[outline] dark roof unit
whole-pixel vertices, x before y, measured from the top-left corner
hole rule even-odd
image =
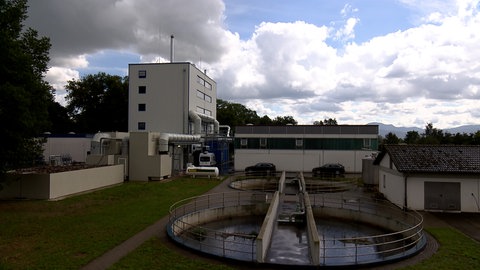
[[[382,158],[388,153],[397,170],[404,173],[450,173],[473,174],[480,174],[480,146],[440,145],[386,145],[385,150],[376,159],[375,164],[379,164]]]
[[[244,126],[235,126],[235,134],[352,134],[356,135],[359,134],[378,135],[379,128],[378,125],[323,125],[325,126],[317,125],[292,125],[272,126],[250,125]]]

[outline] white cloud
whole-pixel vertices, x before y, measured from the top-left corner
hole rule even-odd
[[[303,124],[332,117],[343,123],[385,122],[397,125],[412,126],[432,122],[440,128],[460,123],[479,123],[480,111],[477,105],[480,95],[480,20],[478,0],[439,1],[401,0],[403,4],[411,8],[418,17],[416,27],[376,37],[364,43],[354,43],[355,27],[361,20],[355,16],[359,9],[346,5],[339,12],[341,19],[331,26],[317,25],[301,21],[293,22],[265,22],[258,25],[247,40],[240,39],[239,35],[226,30],[224,13],[225,5],[221,0],[204,1],[172,0],[161,1],[147,0],[94,1],[46,0],[29,3],[32,11],[28,22],[43,34],[50,36],[53,44],[51,56],[53,66],[46,77],[55,87],[78,75],[76,69],[88,67],[87,56],[106,49],[127,51],[139,54],[144,62],[168,62],[170,50],[170,35],[175,34],[175,60],[190,61],[208,72],[218,83],[219,98],[241,103],[263,115],[272,117],[290,115]],[[330,41],[341,40],[344,47],[333,48]]]
[[[46,74],[45,78],[56,91],[55,100],[61,104],[66,105],[65,97],[66,95],[65,86],[69,80],[78,80],[80,77],[79,72],[73,69],[68,68],[56,67],[51,67]]]

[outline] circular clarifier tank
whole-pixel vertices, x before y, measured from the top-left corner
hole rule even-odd
[[[185,246],[210,255],[259,264],[315,267],[322,266],[333,267],[356,266],[387,263],[411,256],[422,250],[426,243],[422,228],[423,216],[413,211],[403,211],[385,201],[375,201],[369,197],[362,196],[359,191],[321,194],[269,192],[238,191],[205,195],[179,202],[171,207],[170,220],[167,226],[167,232],[172,239]],[[277,186],[282,186],[281,180]]]

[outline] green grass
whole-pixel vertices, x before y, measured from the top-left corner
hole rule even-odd
[[[178,269],[176,270],[185,269],[198,269],[219,270],[234,269],[232,268],[220,263],[216,264],[208,263],[201,260],[195,260],[178,254],[167,247],[161,242],[159,238],[154,237],[145,243],[136,250],[113,265],[110,269],[116,270],[127,269]]]
[[[218,184],[218,180],[184,178],[164,183],[160,182],[152,182],[146,183],[133,182],[83,195],[69,198],[59,201],[0,201],[0,269],[76,269],[84,265],[158,220],[168,214],[169,206],[181,199],[202,194]]]
[[[426,228],[426,231],[432,235],[439,242],[440,246],[438,251],[432,257],[413,266],[404,269],[420,269],[418,270],[427,269],[460,269],[464,270],[475,269],[480,269],[480,243],[473,240],[457,230],[449,228]]]

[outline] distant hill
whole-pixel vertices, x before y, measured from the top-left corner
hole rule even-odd
[[[420,134],[424,133],[424,129],[416,127],[397,127],[393,125],[389,124],[385,124],[376,122],[366,124],[368,125],[379,125],[379,134],[383,137],[390,132],[394,133],[398,138],[404,138],[409,131],[416,131]],[[455,128],[442,129],[445,134],[447,132],[452,134],[461,133],[474,133],[480,130],[480,125],[463,125],[465,126],[453,127]]]

